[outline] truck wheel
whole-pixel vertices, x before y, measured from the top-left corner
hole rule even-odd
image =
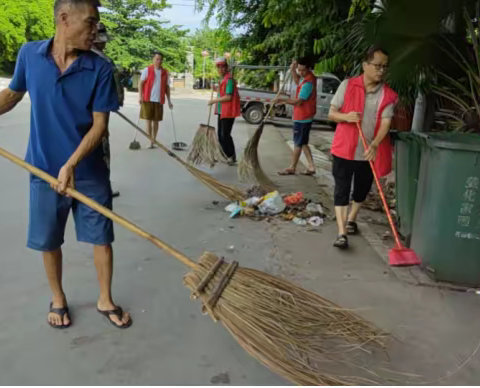
[[[249,106],[243,116],[246,121],[250,124],[257,124],[261,123],[264,118],[263,106],[259,104]]]

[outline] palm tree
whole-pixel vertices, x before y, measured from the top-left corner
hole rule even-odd
[[[480,103],[480,73],[478,25],[479,21],[479,0],[384,0],[376,2],[372,12],[359,16],[350,28],[350,32],[336,48],[336,53],[343,61],[348,73],[352,75],[359,72],[361,61],[359,54],[363,53],[368,46],[378,43],[390,53],[390,66],[389,83],[398,91],[403,102],[412,105],[420,90],[437,109],[448,109],[448,113],[444,113],[444,117],[449,124],[448,129],[468,131],[479,131]]]

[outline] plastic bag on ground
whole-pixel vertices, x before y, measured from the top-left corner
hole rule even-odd
[[[315,213],[324,214],[322,206],[320,204],[310,203],[306,206],[306,211],[311,213]]]
[[[284,211],[286,206],[283,200],[278,191],[270,193],[264,197],[262,202],[258,206],[259,211],[264,214],[271,215],[275,215],[280,213]]]
[[[315,217],[310,217],[307,222],[311,225],[315,227],[322,225],[323,225],[324,221],[321,217],[317,216],[313,216]]]
[[[235,202],[230,204],[225,207],[225,211],[230,213],[234,211],[239,207],[238,203]]]
[[[245,201],[243,201],[239,204],[243,207],[253,207],[258,205],[262,200],[262,198],[260,197],[252,197],[250,198],[249,198]]]
[[[302,226],[306,226],[307,224],[307,220],[301,218],[295,217],[294,219],[293,217],[293,222],[298,225]]]
[[[285,200],[286,205],[294,205],[299,203],[303,201],[303,194],[302,192],[298,192],[296,193],[285,197],[284,202]]]

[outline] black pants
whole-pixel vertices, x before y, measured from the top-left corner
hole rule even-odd
[[[222,120],[219,114],[218,119],[218,139],[223,151],[227,158],[231,158],[236,162],[236,157],[235,146],[231,134],[234,124],[235,118],[223,118]]]
[[[352,181],[353,179],[353,191],[352,198],[356,203],[360,203],[364,202],[371,188],[374,177],[369,162],[365,161],[360,161],[348,160],[333,156],[333,168],[332,170],[335,182],[334,199],[334,206],[348,206],[350,201],[350,197]]]

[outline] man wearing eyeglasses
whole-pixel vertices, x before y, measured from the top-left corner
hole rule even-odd
[[[358,233],[358,227],[356,221],[357,215],[371,188],[373,181],[373,174],[368,161],[374,161],[375,169],[380,177],[390,174],[392,167],[392,150],[388,134],[398,97],[396,92],[391,89],[384,81],[388,66],[388,55],[381,47],[372,47],[366,53],[363,64],[363,75],[343,81],[332,100],[329,114],[329,118],[338,123],[332,146],[333,166],[332,170],[335,182],[334,202],[339,234],[334,243],[335,248],[347,249],[349,245],[347,235],[354,235]],[[360,124],[369,146],[365,151],[356,123]],[[348,210],[352,185],[353,180],[352,206],[349,214]]]

